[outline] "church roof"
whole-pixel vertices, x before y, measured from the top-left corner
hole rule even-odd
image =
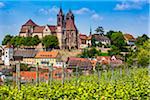
[[[48,26],[51,31],[52,32],[56,32],[57,27],[53,25],[48,25]]]
[[[37,26],[37,24],[36,24],[30,19],[22,26]]]
[[[77,30],[77,29],[73,21],[71,20],[67,20],[66,23],[66,30]]]
[[[38,26],[34,27],[34,28],[33,32],[36,33],[42,33],[45,27],[46,26]]]

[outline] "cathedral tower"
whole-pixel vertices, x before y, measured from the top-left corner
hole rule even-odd
[[[61,7],[60,10],[58,14],[57,15],[57,26],[65,27],[64,26],[64,15]]]

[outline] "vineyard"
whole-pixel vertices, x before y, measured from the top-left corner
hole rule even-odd
[[[121,71],[118,69],[113,71],[101,71],[99,74],[95,73],[91,75],[85,76],[80,76],[67,80],[66,79],[63,85],[62,81],[54,80],[50,83],[52,84],[42,83],[37,84],[39,85],[31,84],[22,84],[21,86],[21,90],[18,90],[18,88],[12,85],[5,85],[0,87],[0,100],[112,100],[116,99],[121,100],[132,100],[130,99],[139,100],[149,100],[150,98],[150,76],[148,76],[148,68],[132,68],[134,69],[122,70]]]

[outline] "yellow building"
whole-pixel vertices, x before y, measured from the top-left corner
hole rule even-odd
[[[60,61],[61,57],[59,52],[53,51],[47,51],[49,52],[45,51],[41,51],[37,53],[35,57],[36,64],[40,65],[40,67],[45,66],[47,66],[49,64],[53,64],[55,66],[57,63],[58,62]]]

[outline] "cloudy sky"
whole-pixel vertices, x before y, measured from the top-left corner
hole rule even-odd
[[[125,33],[129,33],[135,36],[136,37],[143,34],[149,34],[148,28],[149,30],[150,28],[147,24],[150,22],[149,17],[149,7],[150,5],[149,0],[0,0],[0,37],[1,35],[0,41],[1,43],[2,38],[7,34],[17,35],[19,32],[21,25],[25,23],[28,19],[32,19],[33,21],[39,25],[44,25],[48,24],[52,25],[56,25],[56,16],[59,10],[60,6],[63,8],[63,12],[66,14],[67,13],[69,9],[71,9],[75,15],[75,19],[76,25],[80,33],[89,34],[90,28],[91,25],[93,32],[97,26],[103,26],[106,32],[110,30],[114,30],[117,31],[119,30]]]

